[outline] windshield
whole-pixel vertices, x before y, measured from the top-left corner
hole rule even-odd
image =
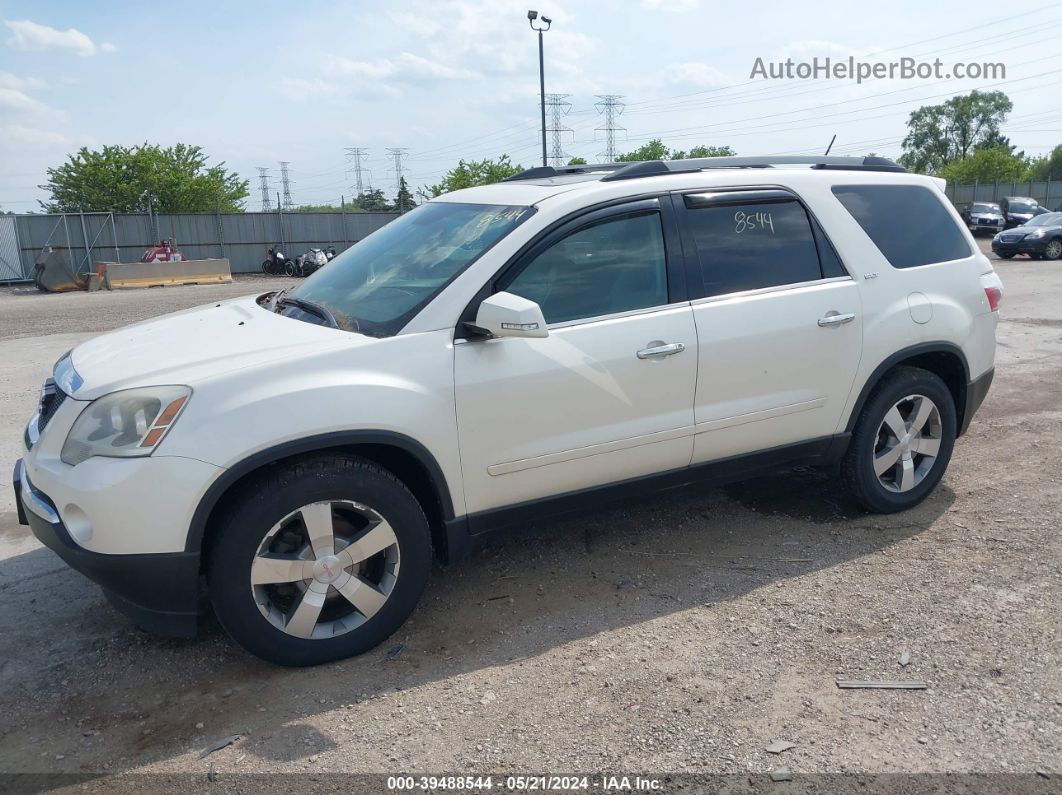
[[[986,213],[999,213],[1000,209],[998,205],[987,203],[974,203],[971,207],[971,212]]]
[[[1062,224],[1062,213],[1046,213],[1032,219],[1024,224],[1026,226],[1052,226]]]
[[[372,336],[389,336],[395,334],[444,287],[482,254],[534,212],[532,207],[436,202],[429,202],[396,219],[345,251],[297,287],[283,294],[277,302],[277,310],[286,315],[311,322],[322,322],[325,313],[330,314],[339,328]]]
[[[1010,199],[1008,203],[1008,210],[1020,212],[1032,212],[1036,209],[1037,205],[1034,201],[1021,199]]]

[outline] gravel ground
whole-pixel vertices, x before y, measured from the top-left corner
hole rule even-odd
[[[1062,777],[1062,543],[1059,539],[1062,457],[1062,263],[995,262],[1007,288],[995,384],[937,491],[916,510],[892,516],[865,515],[840,496],[835,475],[807,470],[702,492],[677,493],[568,520],[544,523],[450,568],[437,567],[420,608],[391,641],[360,658],[308,670],[276,669],[248,657],[209,618],[196,641],[165,640],[138,631],[107,605],[97,589],[40,546],[14,521],[10,499],[0,510],[0,772],[84,773],[93,779],[77,791],[149,788],[163,779],[129,779],[129,773],[186,774],[203,790],[211,773],[221,785],[239,773],[298,773],[306,786],[330,772],[411,773],[729,773],[751,782],[782,766],[798,773],[1026,773],[1019,791],[1058,791]],[[254,279],[230,286],[52,297],[0,292],[0,448],[12,458],[42,374],[71,341],[126,322],[226,296],[267,289],[277,280]],[[835,679],[924,679],[924,691],[838,690]],[[5,356],[33,357],[39,349],[42,362],[3,371]],[[241,739],[204,759],[199,754],[210,742],[232,735]],[[777,740],[793,746],[777,755],[765,749]]]

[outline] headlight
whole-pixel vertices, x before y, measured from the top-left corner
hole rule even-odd
[[[1033,231],[1026,236],[1029,238],[1040,238],[1044,237],[1046,233],[1046,229],[1038,229]]]
[[[69,432],[61,453],[61,460],[72,467],[94,456],[115,457],[138,457],[150,455],[178,418],[192,392],[188,386],[161,386],[118,391],[97,399],[82,412]]]

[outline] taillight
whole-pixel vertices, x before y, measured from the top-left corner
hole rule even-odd
[[[998,311],[1003,295],[1001,288],[994,286],[986,286],[984,290],[990,307],[990,311]]]

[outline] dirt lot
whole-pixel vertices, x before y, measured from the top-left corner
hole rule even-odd
[[[140,632],[108,606],[96,589],[18,527],[9,491],[0,502],[0,772],[89,773],[88,789],[130,789],[129,773],[186,773],[205,792],[211,767],[220,785],[237,773],[286,772],[312,783],[328,772],[429,773],[705,772],[759,776],[783,766],[796,773],[974,772],[1026,773],[1023,792],[1062,787],[1062,487],[1062,263],[995,262],[1007,288],[995,384],[935,495],[913,512],[884,517],[864,514],[840,498],[834,476],[808,470],[698,493],[682,493],[539,526],[451,568],[437,568],[416,615],[389,643],[363,657],[310,670],[281,670],[246,656],[209,618],[195,641],[165,640]],[[266,279],[224,288],[178,288],[99,295],[36,296],[0,290],[0,454],[12,463],[41,381],[57,355],[93,332],[227,295],[265,289]],[[836,678],[924,679],[925,691],[839,691]],[[230,734],[241,739],[204,759],[201,750]],[[776,756],[765,749],[779,739],[794,746]]]

